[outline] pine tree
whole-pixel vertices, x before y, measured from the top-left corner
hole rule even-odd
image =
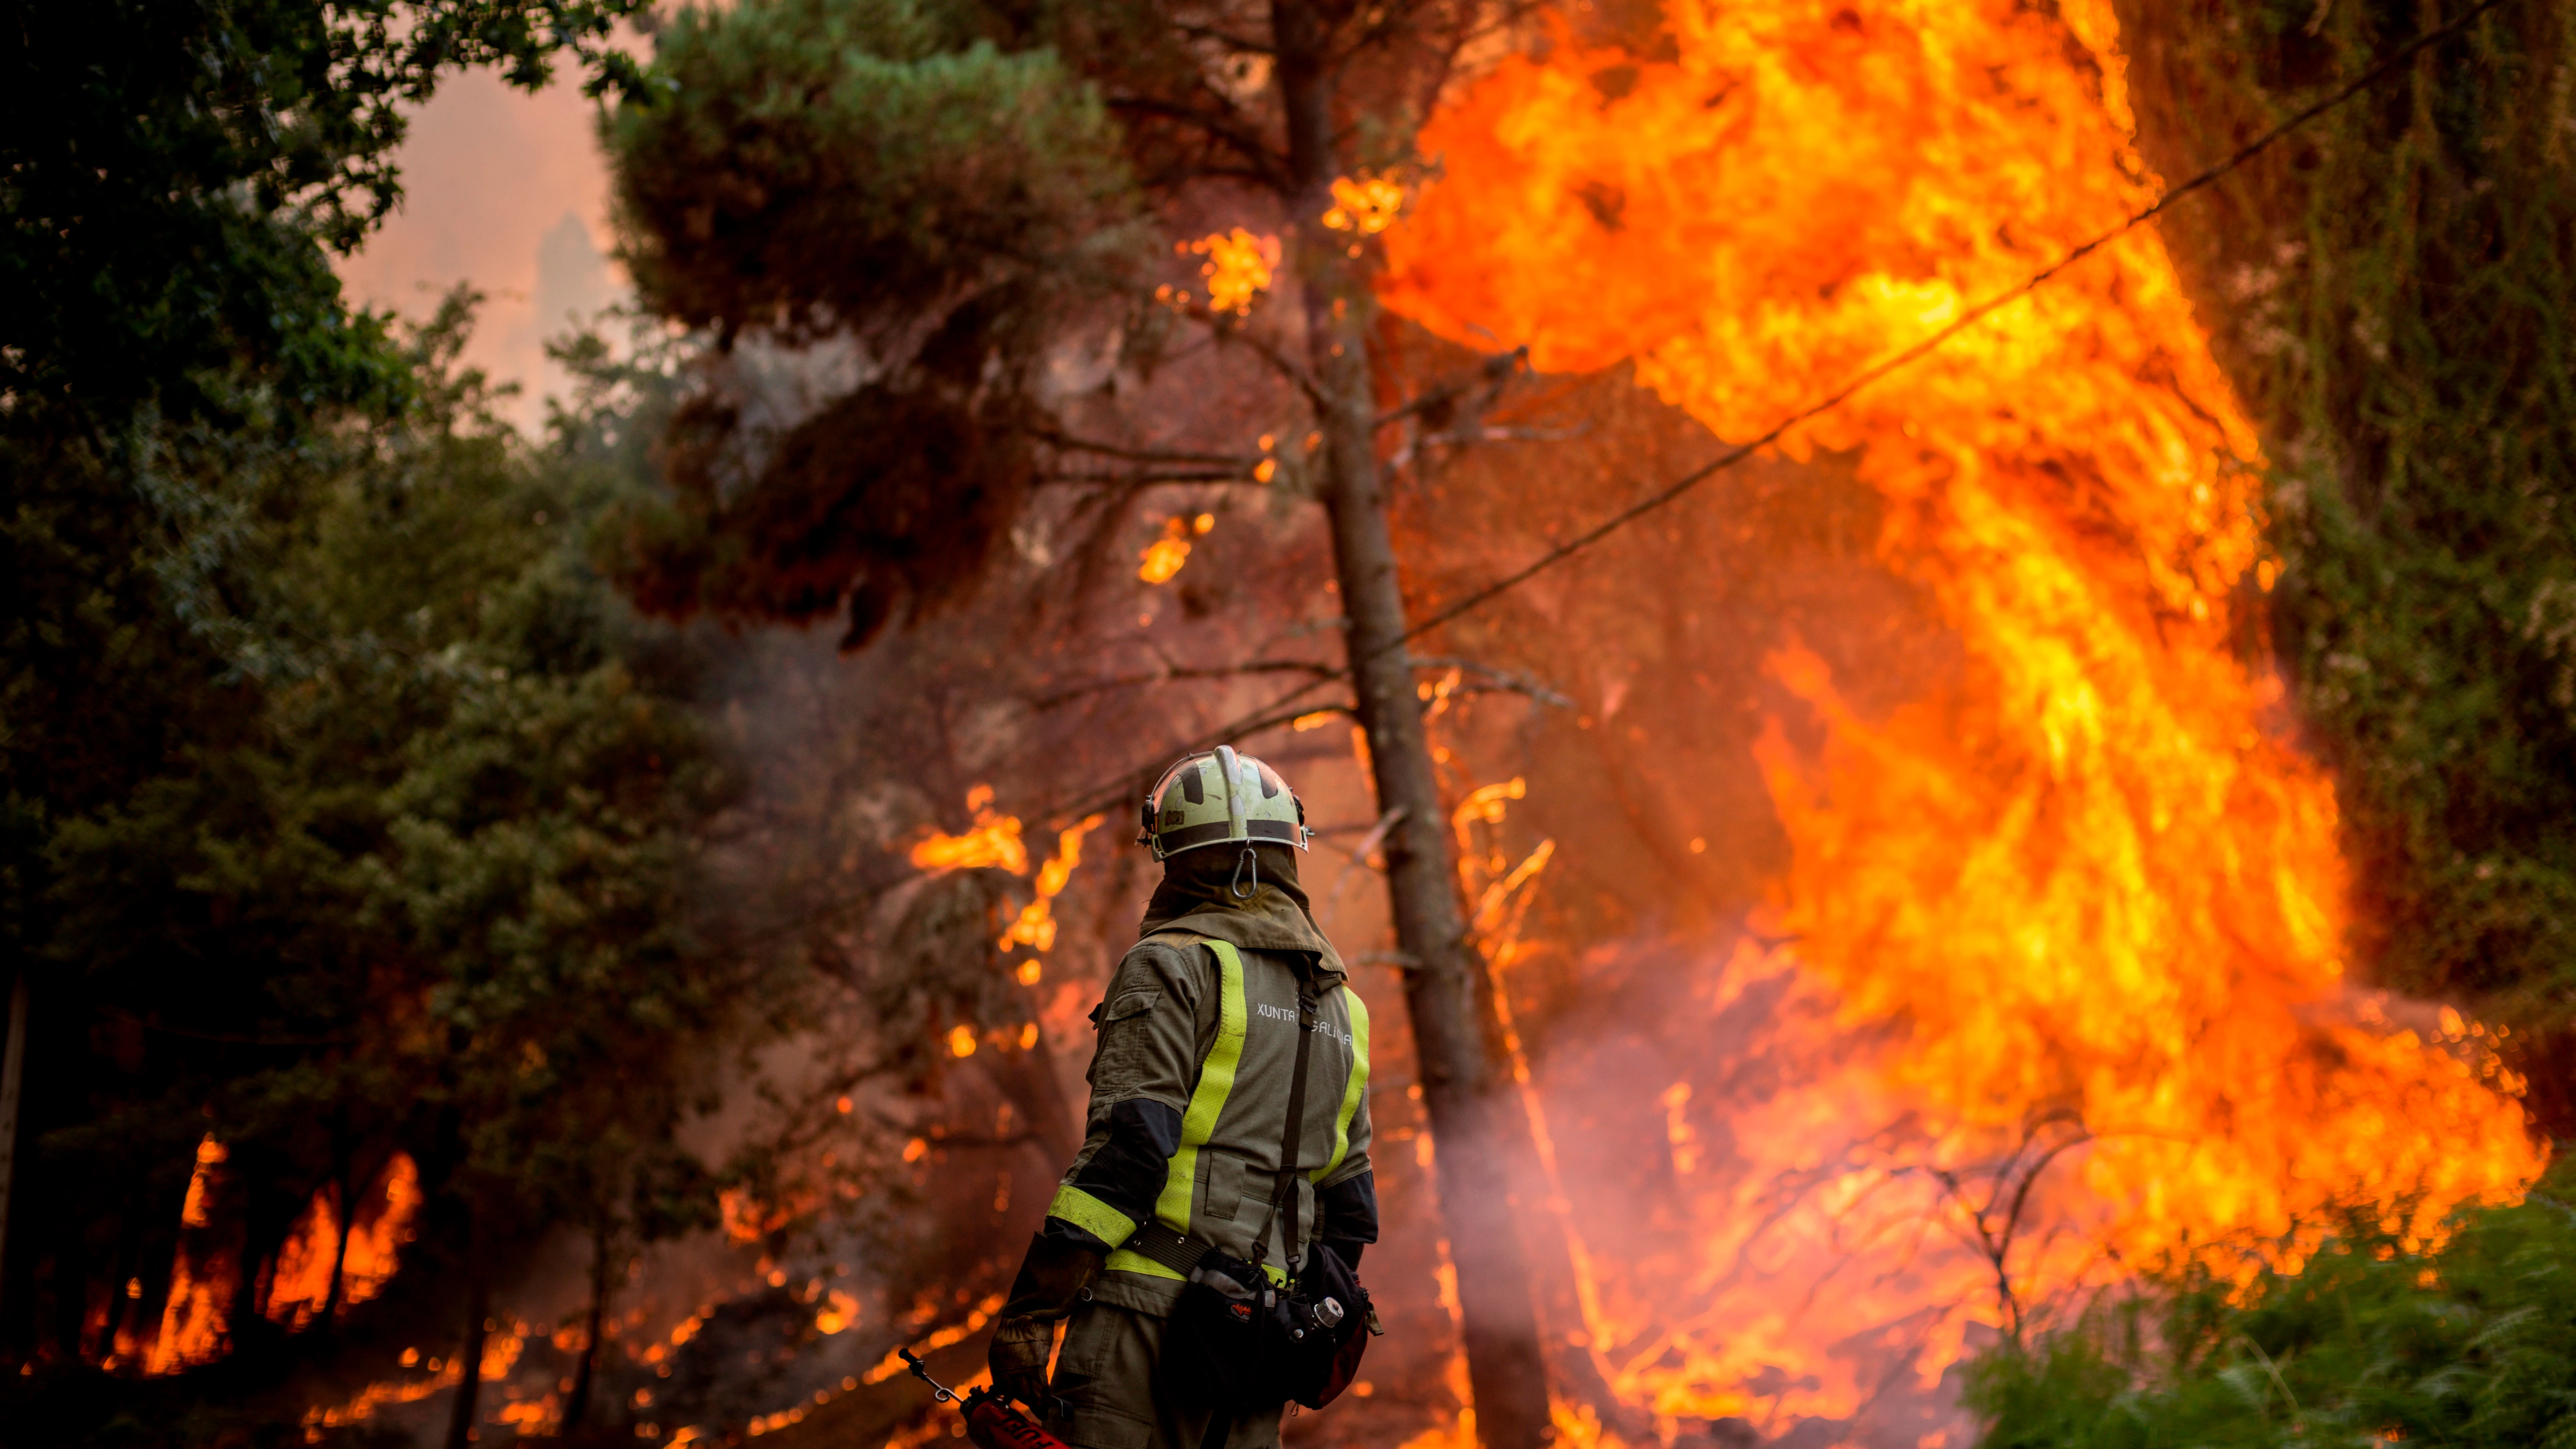
[[[1389,175],[1409,166],[1410,125],[1472,36],[1507,17],[1476,3],[1004,6],[961,0],[771,0],[682,16],[662,36],[653,82],[609,124],[626,257],[648,306],[715,339],[713,362],[671,435],[675,497],[630,519],[628,585],[648,608],[753,621],[844,618],[850,647],[960,597],[985,574],[1040,484],[1084,472],[1112,491],[1193,479],[1277,482],[1323,505],[1329,527],[1355,713],[1367,732],[1396,929],[1459,1292],[1480,1437],[1518,1449],[1549,1437],[1548,1393],[1527,1267],[1505,1177],[1510,1108],[1490,1063],[1483,969],[1468,937],[1406,639],[1409,619],[1387,521],[1377,435],[1392,390],[1375,353],[1372,279]],[[1156,447],[1116,380],[1149,376],[1177,324],[1262,357],[1307,421],[1281,446]],[[1276,270],[1249,229],[1198,240],[1226,288],[1156,285],[1180,217],[1228,208],[1278,225]],[[846,358],[858,381],[785,415],[755,376],[780,353]],[[1076,396],[1060,380],[1065,358],[1108,350],[1126,364]]]

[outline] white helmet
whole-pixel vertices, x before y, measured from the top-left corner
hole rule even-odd
[[[1143,803],[1141,844],[1147,845],[1158,862],[1190,849],[1232,843],[1272,842],[1307,850],[1312,832],[1306,825],[1303,805],[1279,775],[1265,763],[1220,744],[1215,750],[1184,757],[1165,770]]]

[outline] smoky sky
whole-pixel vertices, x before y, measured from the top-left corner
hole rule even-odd
[[[465,281],[487,295],[464,360],[524,389],[505,413],[527,426],[542,415],[541,396],[558,383],[543,360],[543,343],[617,299],[624,276],[606,259],[608,176],[593,134],[594,106],[567,75],[534,95],[510,89],[487,70],[448,77],[429,103],[415,111],[400,154],[405,200],[379,233],[338,268],[354,303],[425,318],[448,288]]]

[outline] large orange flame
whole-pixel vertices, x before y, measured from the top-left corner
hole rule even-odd
[[[400,1249],[413,1239],[417,1212],[423,1201],[416,1166],[407,1153],[395,1152],[359,1197],[343,1253],[336,1186],[315,1190],[266,1271],[264,1315],[295,1330],[309,1326],[329,1302],[333,1272],[340,1274],[339,1306],[343,1309],[376,1298],[394,1274]],[[241,1283],[242,1225],[217,1206],[233,1187],[226,1173],[231,1151],[210,1133],[200,1141],[182,1210],[180,1243],[174,1255],[168,1294],[157,1330],[142,1342],[121,1334],[106,1367],[139,1361],[145,1375],[165,1375],[218,1359],[227,1351],[231,1308]]]
[[[349,1227],[345,1253],[341,1247],[342,1224],[335,1208],[336,1192],[328,1187],[316,1191],[277,1255],[264,1311],[267,1317],[297,1330],[311,1324],[329,1301],[335,1262],[341,1279],[339,1301],[343,1308],[367,1302],[381,1292],[396,1268],[399,1248],[412,1239],[417,1211],[423,1200],[416,1166],[408,1154],[397,1152],[359,1199]]]
[[[1847,451],[1888,504],[1879,556],[1926,590],[1967,661],[1953,683],[1880,719],[1848,708],[1819,656],[1789,640],[1770,666],[1825,741],[1802,754],[1776,721],[1761,757],[1794,857],[1770,911],[1794,947],[1739,958],[1712,988],[1723,1000],[1785,970],[1865,1069],[1821,1066],[1804,1100],[1777,1099],[1735,1124],[1735,1147],[1856,1202],[1908,1170],[1955,1208],[1962,1242],[1987,1243],[1997,1202],[1959,1186],[1972,1163],[2032,1174],[2036,1211],[2081,1229],[2029,1239],[2004,1276],[2063,1286],[2218,1245],[2296,1259],[2334,1202],[2378,1202],[2422,1236],[2457,1202],[2514,1196],[2542,1164],[2488,1043],[2454,1016],[2408,1031],[2344,982],[2344,881],[2331,782],[2278,736],[2278,697],[2245,606],[2272,577],[2260,547],[2259,447],[2154,234],[2136,233],[1784,441],[1783,452]],[[2152,200],[2157,183],[2135,156],[2108,3],[2068,0],[2056,13],[2008,0],[1676,0],[1666,40],[1631,54],[1558,34],[1544,58],[1512,58],[1437,114],[1420,140],[1441,171],[1388,239],[1387,302],[1444,335],[1481,348],[1527,342],[1539,368],[1578,372],[1632,359],[1642,381],[1725,437],[1750,437]],[[1585,1329],[1640,1351],[1599,1355],[1607,1382],[1664,1413],[1707,1412],[1758,1364],[1797,1363],[1777,1308],[1742,1297],[1752,1225],[1786,1222],[1745,1175],[1701,1202],[1707,1292],[1680,1322],[1671,1297],[1604,1289],[1618,1323]],[[1839,1177],[1817,1154],[1840,1125],[1909,1120],[1906,1164],[1880,1154]],[[1959,1295],[1978,1272],[1908,1255],[1911,1293]],[[1810,1294],[1802,1306],[1856,1331],[1871,1319]],[[1688,1083],[1666,1098],[1686,1156]],[[1727,1362],[1682,1351],[1723,1339]]]

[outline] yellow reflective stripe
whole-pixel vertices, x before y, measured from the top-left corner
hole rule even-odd
[[[1183,1282],[1183,1275],[1156,1260],[1125,1249],[1119,1249],[1108,1256],[1104,1265],[1106,1270],[1131,1272]]]
[[[1060,1219],[1089,1231],[1113,1247],[1125,1241],[1137,1229],[1137,1222],[1084,1190],[1069,1184],[1060,1186],[1048,1209],[1048,1216]]]
[[[1327,1163],[1310,1174],[1310,1182],[1319,1183],[1342,1164],[1348,1152],[1350,1130],[1359,1107],[1365,1098],[1370,1072],[1370,1020],[1366,1006],[1356,991],[1345,984],[1341,992],[1348,1008],[1352,1042],[1353,1062],[1344,1097],[1337,1115],[1333,1151]]]
[[[1159,1261],[1131,1251],[1120,1249],[1110,1254],[1104,1266],[1107,1270],[1132,1272],[1177,1281],[1186,1281],[1183,1275]],[[1290,1281],[1284,1269],[1264,1262],[1261,1266],[1276,1287],[1287,1288]]]
[[[1209,939],[1205,943],[1220,964],[1220,1017],[1215,1041],[1203,1064],[1184,1117],[1179,1146],[1171,1159],[1166,1183],[1156,1202],[1156,1219],[1184,1235],[1191,1231],[1196,1161],[1201,1147],[1211,1139],[1230,1094],[1241,1059],[1248,1024],[1243,963],[1233,944]],[[1120,1266],[1114,1258],[1108,1266]]]

